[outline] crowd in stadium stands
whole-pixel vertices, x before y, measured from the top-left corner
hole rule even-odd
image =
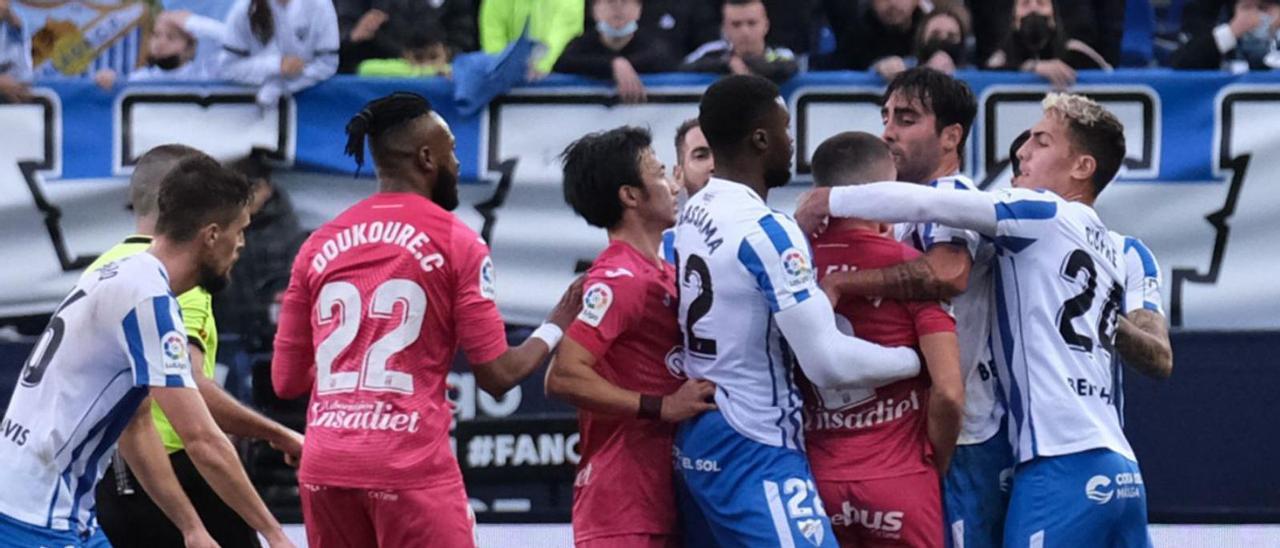
[[[1280,67],[1276,45],[1280,19],[1280,0],[500,0],[238,0],[222,22],[184,12],[162,12],[149,19],[150,31],[138,69],[127,75],[127,81],[223,79],[255,86],[264,105],[339,73],[386,77],[451,77],[453,57],[474,52],[497,54],[525,32],[536,42],[527,77],[534,80],[552,72],[582,75],[612,81],[625,102],[643,101],[646,95],[639,74],[679,71],[762,75],[780,82],[809,70],[871,71],[887,79],[914,65],[927,65],[947,72],[967,68],[1031,72],[1060,89],[1074,84],[1077,70],[1135,66],[1168,66],[1180,69],[1247,71]],[[0,0],[0,100],[23,100],[33,77],[31,58],[32,37],[6,0]],[[90,75],[104,90],[117,86],[117,74],[107,68]]]

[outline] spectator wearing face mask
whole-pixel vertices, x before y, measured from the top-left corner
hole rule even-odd
[[[1049,0],[1016,0],[1014,4],[1011,29],[1001,47],[988,59],[987,68],[999,70],[1018,70],[1037,74],[1049,81],[1055,89],[1063,89],[1074,85],[1077,76],[1075,71],[1085,69],[1112,69],[1100,54],[1082,42],[1067,35],[1064,27],[1056,16],[1053,2]]]
[[[727,0],[722,7],[722,32],[724,39],[705,44],[686,57],[680,70],[695,72],[706,72],[724,74],[753,74],[781,83],[791,78],[798,71],[798,64],[792,51],[786,48],[769,46],[766,39],[769,29],[769,20],[764,3],[760,0]]]
[[[0,0],[0,102],[7,101],[11,102],[24,101],[29,97],[29,85],[32,79],[31,46],[24,33],[22,22],[10,8],[10,0]]]
[[[202,41],[214,48],[220,47],[225,34],[225,26],[221,21],[184,11],[166,11],[157,16],[150,37],[147,41],[146,67],[130,72],[127,82],[198,81],[215,80],[219,78],[217,59],[212,55],[199,53]],[[106,91],[112,89],[118,77],[114,70],[104,69],[94,75],[95,82]]]
[[[917,66],[926,66],[948,74],[954,74],[955,69],[970,67],[967,45],[969,16],[962,6],[944,8],[938,8],[925,17],[918,29],[915,42],[915,57]]]
[[[570,42],[554,65],[555,72],[613,79],[623,102],[636,103],[645,101],[645,89],[638,74],[671,71],[676,65],[677,59],[665,43],[639,28],[638,22],[642,12],[642,0],[592,0],[591,5],[595,26]]]
[[[1211,70],[1227,66],[1235,70],[1254,69],[1280,68],[1280,57],[1275,48],[1277,33],[1280,28],[1280,2],[1273,0],[1192,0],[1183,9],[1181,39],[1183,43],[1171,58],[1171,65],[1177,69],[1190,69]]]

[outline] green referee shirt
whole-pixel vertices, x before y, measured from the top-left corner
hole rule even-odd
[[[216,325],[212,311],[211,294],[203,288],[198,286],[177,297],[189,343],[198,347],[204,352],[204,359],[201,371],[208,378],[213,378],[215,369],[218,340]],[[150,247],[152,240],[151,236],[141,235],[131,235],[101,255],[88,267],[88,271],[93,271],[108,263],[142,252]],[[184,449],[183,443],[160,408],[153,401],[151,411],[155,426],[168,452],[172,453]]]

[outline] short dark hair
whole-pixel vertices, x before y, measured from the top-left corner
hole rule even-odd
[[[1014,177],[1020,173],[1020,160],[1017,156],[1018,150],[1030,139],[1031,133],[1030,129],[1024,131],[1015,138],[1010,145],[1009,154],[1009,161]]]
[[[560,155],[563,166],[563,189],[565,202],[569,205],[592,226],[609,229],[616,225],[622,218],[623,206],[618,196],[618,189],[625,185],[638,187],[644,190],[644,180],[640,168],[641,153],[652,145],[651,133],[646,129],[630,126],[624,126],[607,131],[588,134],[571,143]]]
[[[258,180],[270,181],[272,173],[272,169],[264,159],[265,151],[255,149],[250,155],[234,160],[226,165],[227,168],[247,178],[251,184],[256,184]]]
[[[887,104],[894,92],[900,92],[910,98],[916,99],[924,109],[934,114],[937,121],[936,130],[939,135],[945,127],[955,124],[961,124],[962,132],[956,154],[963,159],[965,145],[977,112],[977,103],[971,88],[964,82],[946,74],[928,67],[915,67],[898,74],[890,83],[883,94],[883,102]]]
[[[725,0],[724,5],[744,6],[759,3],[763,3],[763,0]]]
[[[1117,174],[1124,161],[1126,150],[1123,125],[1115,115],[1093,100],[1083,95],[1051,93],[1041,102],[1045,112],[1056,112],[1066,124],[1071,137],[1073,148],[1094,158],[1097,165],[1091,180],[1097,197]]]
[[[150,149],[137,160],[130,178],[130,208],[137,217],[147,217],[157,214],[157,199],[162,182],[167,174],[174,169],[177,164],[186,159],[196,157],[208,157],[206,154],[192,147],[179,144],[163,144]]]
[[[873,182],[879,178],[876,173],[876,168],[884,166],[893,166],[893,161],[889,147],[881,138],[865,132],[851,131],[840,133],[825,140],[817,147],[810,162],[815,185],[821,187],[826,187]]]
[[[168,173],[161,184],[158,199],[159,216],[156,225],[156,233],[176,241],[183,242],[191,240],[201,228],[211,223],[228,224],[248,205],[251,197],[251,184],[241,175],[223,167],[210,157],[195,157],[184,160]]]
[[[685,145],[684,140],[688,133],[694,128],[700,127],[699,119],[695,117],[685,120],[678,128],[675,135],[675,148],[677,155],[676,162],[679,166],[683,163],[683,158],[685,151]]]
[[[780,94],[778,86],[768,79],[753,75],[732,75],[720,79],[707,88],[700,101],[698,119],[702,130],[714,155],[718,157],[732,157],[739,147],[760,124],[765,117],[775,106]]]

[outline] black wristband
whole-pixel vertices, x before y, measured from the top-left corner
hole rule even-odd
[[[663,397],[654,395],[642,394],[640,398],[638,417],[644,419],[652,419],[657,420],[661,418],[661,412]]]

